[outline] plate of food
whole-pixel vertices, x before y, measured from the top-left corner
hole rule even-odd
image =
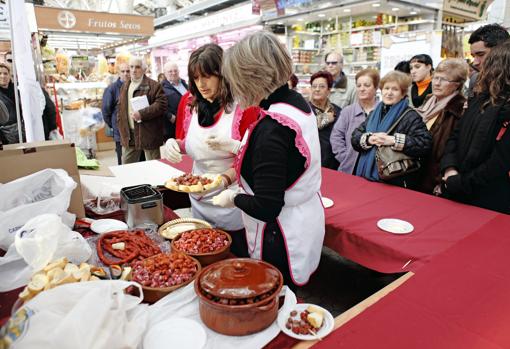
[[[301,340],[316,340],[321,339],[328,335],[334,328],[334,319],[329,311],[319,306],[311,304],[304,303],[302,304],[296,304],[290,312],[281,311],[278,316],[277,323],[282,331],[289,336]]]
[[[179,192],[192,193],[201,193],[210,191],[217,188],[222,184],[222,180],[221,175],[208,174],[198,175],[187,173],[183,174],[183,175],[169,179],[165,184],[165,187],[171,190]]]

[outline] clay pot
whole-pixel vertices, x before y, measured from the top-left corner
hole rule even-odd
[[[263,330],[271,325],[277,317],[278,311],[278,296],[283,285],[283,278],[278,269],[263,261],[244,258],[242,259],[229,259],[211,265],[202,270],[197,277],[195,284],[195,290],[199,298],[199,309],[201,318],[205,325],[217,332],[222,334],[240,336],[255,333]]]

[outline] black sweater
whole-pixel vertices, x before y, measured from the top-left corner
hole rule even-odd
[[[252,132],[242,165],[241,174],[253,191],[255,195],[238,194],[235,199],[235,205],[252,217],[265,222],[274,222],[280,213],[284,203],[285,190],[296,181],[304,171],[305,159],[295,146],[295,132],[289,128],[280,124],[267,115],[257,124]],[[299,93],[289,89],[287,84],[278,89],[266,99],[259,104],[262,109],[267,110],[271,104],[282,102],[289,104],[307,113],[311,112],[309,105]]]

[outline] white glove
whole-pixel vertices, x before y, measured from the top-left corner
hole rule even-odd
[[[182,154],[181,154],[179,145],[175,139],[171,138],[166,141],[166,142],[163,149],[164,150],[162,156],[165,159],[173,163],[178,163],[182,161]]]
[[[218,138],[215,136],[211,136],[205,141],[206,143],[210,149],[215,150],[223,151],[232,153],[233,154],[237,154],[241,146],[241,142],[230,138],[226,138],[222,139]]]
[[[219,194],[215,196],[212,198],[212,202],[214,205],[226,208],[231,208],[235,207],[234,200],[239,191],[228,189],[226,189]]]

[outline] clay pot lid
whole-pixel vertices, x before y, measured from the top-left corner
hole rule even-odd
[[[279,284],[281,277],[280,272],[273,266],[265,262],[257,260],[245,258],[239,258],[237,259],[229,259],[213,264],[206,269],[199,280],[202,290],[214,296],[223,298],[236,299],[249,298],[264,294],[272,290]]]

